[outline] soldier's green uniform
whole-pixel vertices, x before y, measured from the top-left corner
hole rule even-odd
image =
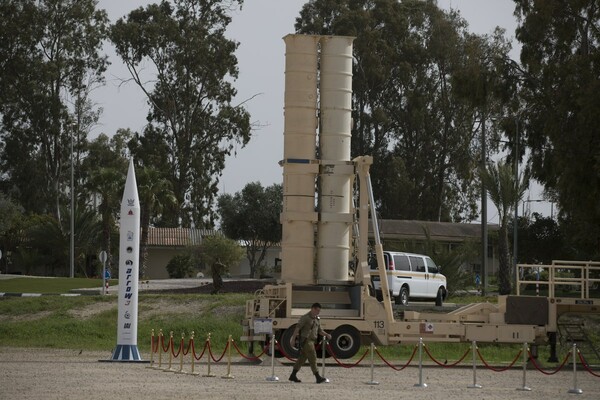
[[[331,335],[322,330],[320,326],[320,319],[318,318],[321,308],[320,303],[314,303],[311,307],[311,311],[301,317],[295,328],[292,340],[299,335],[300,350],[300,354],[294,366],[291,374],[288,380],[295,382],[302,382],[296,375],[307,359],[308,360],[312,371],[316,379],[316,383],[328,382],[329,381],[319,375],[316,362],[317,358],[314,346],[319,334],[323,335],[330,339]]]
[[[317,359],[316,352],[314,346],[320,331],[320,320],[317,318],[313,318],[310,312],[301,317],[296,328],[299,332],[300,354],[294,366],[294,370],[299,371],[307,359],[313,374],[318,372],[316,361]]]

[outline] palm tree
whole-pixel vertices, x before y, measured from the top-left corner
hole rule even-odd
[[[175,206],[177,202],[175,195],[173,191],[171,182],[165,178],[161,171],[153,167],[143,166],[137,175],[137,179],[140,202],[140,223],[141,227],[140,252],[140,258],[139,262],[140,268],[140,277],[145,278],[146,274],[148,253],[147,248],[149,227],[152,216],[160,215],[166,207]]]
[[[120,209],[120,205],[122,198],[122,193],[125,180],[122,170],[112,167],[97,169],[91,173],[87,184],[88,188],[91,192],[99,194],[101,198],[98,208],[101,218],[102,233],[101,236],[101,241],[102,248],[107,250],[108,255],[108,266],[112,265],[112,247],[111,238],[116,228],[116,218]]]
[[[500,161],[497,164],[489,163],[485,169],[480,170],[480,177],[482,182],[485,186],[491,200],[498,209],[500,221],[499,238],[499,293],[502,295],[511,293],[511,280],[510,255],[508,235],[508,220],[514,209],[515,203],[522,198],[528,186],[528,178],[526,173],[524,176],[519,175],[515,180],[514,169],[508,163]]]

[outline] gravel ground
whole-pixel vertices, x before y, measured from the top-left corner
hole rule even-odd
[[[428,387],[414,387],[419,381],[419,368],[411,366],[399,372],[379,364],[374,369],[374,379],[380,385],[367,385],[371,378],[371,370],[366,364],[350,369],[327,365],[325,374],[331,383],[316,385],[307,365],[298,373],[303,383],[293,383],[286,381],[292,367],[275,362],[275,375],[279,377],[280,382],[270,382],[265,379],[271,376],[270,358],[261,365],[248,365],[236,360],[231,366],[232,379],[222,379],[227,373],[227,365],[222,362],[212,365],[211,370],[217,377],[202,377],[208,371],[205,362],[195,366],[199,376],[170,373],[148,368],[149,364],[98,362],[110,359],[110,352],[92,352],[73,350],[0,348],[0,399],[71,399],[102,400],[115,398],[150,399],[261,399],[305,399],[310,398],[355,400],[408,398],[412,400],[426,399],[463,400],[473,399],[482,400],[532,399],[547,400],[575,398],[568,390],[574,387],[572,369],[566,369],[550,377],[534,370],[528,371],[526,377],[530,392],[518,391],[524,381],[521,368],[497,373],[477,367],[477,383],[482,385],[481,389],[467,388],[473,381],[473,368],[451,368],[431,367],[423,368],[423,381]],[[575,397],[583,399],[600,399],[600,379],[584,371],[577,371],[577,387],[583,390],[583,394]],[[184,371],[190,371],[189,364],[184,366]]]

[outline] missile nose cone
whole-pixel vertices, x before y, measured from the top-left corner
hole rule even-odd
[[[131,158],[129,164],[128,171],[123,194],[122,203],[122,207],[133,208],[131,207],[139,208],[139,199],[136,179],[134,166],[133,162],[133,158]]]

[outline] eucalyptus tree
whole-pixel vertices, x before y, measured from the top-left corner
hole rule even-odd
[[[596,0],[579,0],[573,1],[551,0],[545,1],[515,0],[519,24],[516,37],[522,44],[521,54],[523,85],[523,97],[530,109],[525,127],[526,141],[531,153],[532,176],[544,184],[546,191],[556,193],[560,211],[561,225],[570,232],[565,236],[583,258],[598,257],[598,242],[600,238],[600,208],[597,203],[600,193],[600,105],[598,98],[600,87],[600,3]]]
[[[482,183],[485,187],[492,201],[498,210],[500,223],[499,232],[498,257],[499,263],[498,281],[499,283],[499,294],[504,295],[511,293],[511,262],[508,230],[509,226],[509,219],[514,211],[514,207],[523,196],[528,187],[528,178],[526,174],[515,178],[514,168],[508,163],[501,161],[495,164],[489,163],[486,168],[480,170],[480,176]]]
[[[244,243],[247,257],[249,262],[251,276],[253,276],[265,259],[266,253],[269,248],[280,242],[282,233],[280,221],[280,215],[282,211],[283,192],[281,184],[275,184],[265,188],[257,181],[246,185],[241,191],[234,194],[222,194],[218,200],[218,212],[220,216],[222,231],[230,238]]]
[[[236,143],[246,144],[250,137],[249,115],[245,109],[232,103],[236,90],[231,83],[238,77],[237,60],[234,53],[239,43],[226,37],[226,29],[232,18],[227,14],[237,5],[241,6],[242,0],[221,1],[213,0],[175,0],[171,2],[164,1],[134,10],[125,18],[120,19],[111,27],[111,38],[118,54],[127,67],[133,80],[146,96],[150,109],[148,115],[149,126],[144,134],[152,134],[165,152],[160,154],[160,167],[165,164],[179,208],[170,223],[188,225],[191,219],[198,225],[212,226],[214,216],[212,208],[218,189],[218,178],[223,170],[226,156],[230,154]]]
[[[477,187],[473,182],[481,148],[477,135],[482,114],[464,93],[477,89],[461,77],[484,70],[486,60],[479,57],[489,50],[504,56],[510,47],[500,32],[490,36],[477,36],[469,33],[465,22],[457,13],[441,11],[434,0],[380,1],[358,0],[333,1],[311,0],[302,9],[296,23],[297,33],[330,34],[354,36],[353,103],[352,155],[369,154],[374,156],[372,174],[379,211],[386,218],[456,221],[473,219],[476,213]]]
[[[101,52],[108,22],[105,11],[96,9],[97,0],[4,0],[0,6],[1,60],[0,85],[3,95],[0,101],[2,152],[1,174],[5,186],[12,190],[26,210],[41,213],[51,212],[58,218],[60,213],[62,198],[67,194],[70,151],[72,140],[75,152],[81,151],[85,143],[89,127],[97,117],[97,111],[90,109],[89,90],[102,82],[107,63],[106,58]]]

